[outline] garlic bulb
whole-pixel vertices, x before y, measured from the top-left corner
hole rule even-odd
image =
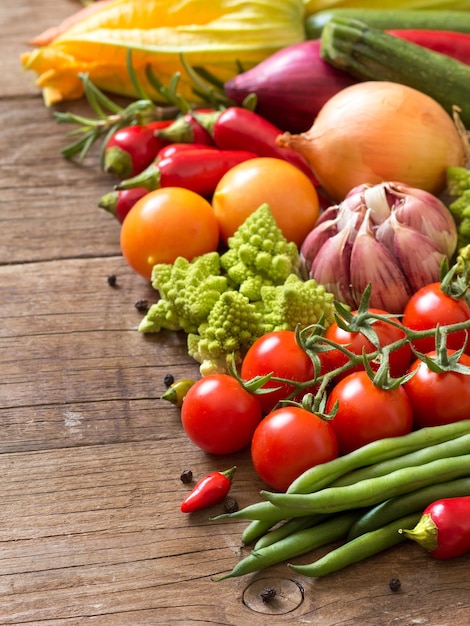
[[[321,216],[301,246],[301,259],[304,276],[313,278],[334,294],[337,299],[356,309],[367,284],[371,284],[370,306],[386,310],[392,313],[401,313],[411,295],[423,285],[439,280],[441,263],[445,257],[450,258],[457,248],[457,231],[453,217],[443,202],[430,193],[401,183],[385,182],[375,185],[363,185],[353,188],[340,204],[329,207]]]

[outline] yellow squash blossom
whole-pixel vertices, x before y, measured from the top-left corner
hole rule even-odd
[[[182,74],[177,88],[183,97],[194,100],[190,79],[181,62],[181,53],[189,66],[202,66],[224,83],[242,70],[249,69],[277,50],[305,39],[303,0],[100,0],[57,27],[48,30],[31,43],[41,46],[21,56],[23,68],[37,73],[37,86],[42,89],[44,100],[47,106],[61,101],[80,98],[83,94],[83,86],[78,74],[87,73],[91,81],[101,89],[115,94],[133,97],[137,95],[130,79],[126,62],[128,50],[132,50],[132,63],[139,82],[154,99],[159,99],[146,79],[145,70],[147,65],[164,85],[168,85],[172,76],[178,71]]]

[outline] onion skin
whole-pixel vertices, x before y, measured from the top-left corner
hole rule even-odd
[[[250,94],[254,93],[257,97],[256,112],[264,117],[282,130],[296,133],[308,130],[319,111],[330,98],[344,88],[359,81],[345,72],[332,66],[320,57],[320,39],[293,44],[275,53],[251,69],[235,77],[226,83],[224,89],[227,96],[239,104]]]
[[[438,195],[446,188],[446,171],[448,167],[465,164],[464,144],[452,119],[435,100],[411,87],[387,81],[365,81],[345,88],[336,94],[323,106],[310,129],[300,134],[282,133],[277,140],[280,146],[293,148],[306,158],[322,188],[336,202],[342,201],[351,189],[362,184],[372,185],[392,180]]]

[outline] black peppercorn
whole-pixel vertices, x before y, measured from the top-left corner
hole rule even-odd
[[[239,510],[238,502],[235,499],[231,497],[227,497],[224,501],[224,509],[225,513],[233,513]]]
[[[270,602],[275,598],[277,593],[275,589],[273,588],[265,588],[261,591],[260,595],[263,602],[266,603]]]
[[[116,286],[117,282],[117,276],[114,274],[112,274],[107,277],[107,279],[108,285],[112,287]]]
[[[166,374],[163,381],[165,386],[168,388],[175,382],[174,376],[172,374],[168,373],[169,374]]]
[[[182,472],[180,477],[181,481],[185,484],[188,484],[192,482],[193,478],[193,474],[191,470],[187,469]]]
[[[148,311],[150,307],[148,300],[142,299],[140,299],[135,302],[135,308],[140,312],[144,313],[148,312]]]
[[[392,592],[397,592],[399,591],[401,587],[401,583],[399,579],[397,578],[392,578],[389,583],[389,586]]]

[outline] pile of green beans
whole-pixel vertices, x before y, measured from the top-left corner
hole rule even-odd
[[[310,576],[322,576],[375,554],[404,540],[398,529],[415,525],[424,509],[437,499],[470,495],[470,419],[447,425],[424,428],[403,436],[379,440],[341,457],[308,470],[292,483],[285,493],[262,491],[265,500],[217,518],[234,518],[251,520],[241,537],[244,545],[255,544],[251,552],[228,573],[217,580],[250,573],[310,552],[333,541],[342,540],[343,544],[310,565],[289,565],[295,572]]]

